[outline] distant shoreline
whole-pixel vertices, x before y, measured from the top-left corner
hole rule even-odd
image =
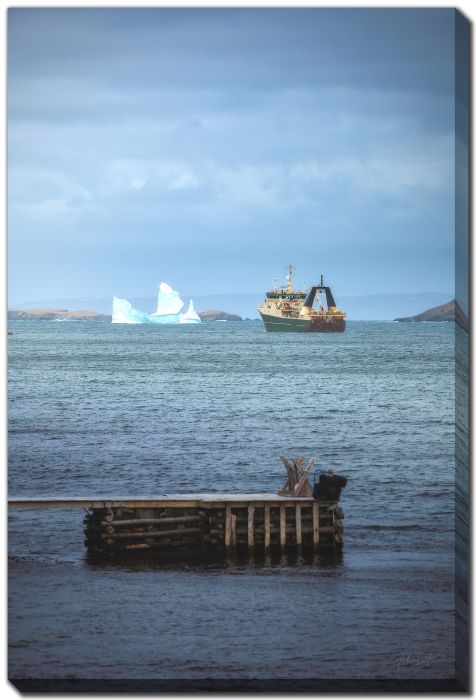
[[[85,310],[71,311],[66,309],[44,308],[33,308],[29,309],[8,309],[8,320],[107,320],[111,321],[111,315],[105,314],[90,310]]]
[[[83,310],[71,311],[67,309],[51,308],[32,308],[28,309],[8,309],[8,320],[56,320],[60,321],[73,320],[90,320],[111,321],[112,317],[111,314],[106,314],[90,310]],[[197,312],[202,321],[243,321],[242,317],[236,314],[232,314],[221,310],[208,310],[201,312]]]
[[[407,323],[424,322],[457,322],[464,330],[468,331],[469,327],[469,322],[468,318],[454,298],[448,303],[431,308],[417,315],[409,317],[396,318],[395,321]]]

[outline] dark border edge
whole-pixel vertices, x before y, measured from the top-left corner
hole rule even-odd
[[[455,291],[456,302],[462,311],[462,317],[469,320],[465,324],[455,323],[455,533],[455,653],[456,663],[455,668],[456,682],[462,692],[469,692],[471,685],[469,661],[470,639],[470,558],[470,437],[469,428],[471,416],[470,402],[471,396],[470,386],[471,316],[471,244],[470,235],[472,216],[470,193],[471,186],[470,158],[472,147],[472,137],[470,116],[472,99],[471,84],[472,27],[468,19],[456,9],[454,16],[455,66]]]
[[[466,693],[466,689],[455,679],[410,679],[406,680],[390,679],[235,679],[136,679],[34,679],[10,679],[10,683],[22,694],[32,694],[45,693],[49,694],[80,693],[111,694],[190,693],[242,693],[246,692],[274,694],[294,693],[314,693],[377,694],[439,693],[446,694]]]

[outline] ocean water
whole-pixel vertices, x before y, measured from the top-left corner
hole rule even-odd
[[[202,492],[276,492],[285,478],[278,454],[317,456],[317,463],[349,477],[341,499],[345,514],[345,545],[343,555],[330,560],[243,562],[221,566],[159,565],[149,562],[99,564],[88,560],[83,543],[82,511],[9,511],[10,678],[169,679],[453,678],[455,659],[454,503],[455,445],[455,325],[450,323],[402,324],[387,322],[349,322],[345,334],[266,334],[260,322],[209,323],[198,326],[121,326],[100,322],[13,322],[9,323],[9,496],[14,497],[64,496],[107,497]]]

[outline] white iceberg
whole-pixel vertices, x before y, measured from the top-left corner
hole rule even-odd
[[[126,300],[113,296],[112,323],[125,324],[157,324],[200,323],[201,319],[195,311],[191,299],[187,312],[181,313],[184,306],[184,303],[177,292],[172,289],[168,284],[161,282],[159,289],[157,306],[157,310],[154,314],[149,314],[136,309]]]
[[[184,303],[180,297],[178,292],[175,291],[167,284],[163,282],[160,284],[157,305],[157,310],[154,315],[157,316],[174,316],[179,314],[183,310]]]
[[[181,314],[180,323],[201,323],[200,316],[196,312],[194,308],[193,301],[194,300],[190,299],[189,306],[185,314]]]
[[[126,300],[113,296],[112,323],[133,324],[147,323],[149,315],[133,308],[131,304]]]

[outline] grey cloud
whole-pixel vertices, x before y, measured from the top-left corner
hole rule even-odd
[[[42,277],[62,285],[56,263],[69,270],[82,262],[99,271],[97,285],[124,275],[128,265],[152,267],[154,258],[187,272],[189,289],[202,278],[193,268],[200,262],[209,279],[244,285],[252,282],[232,277],[234,261],[248,257],[256,261],[256,289],[265,270],[291,259],[305,272],[316,255],[337,275],[353,274],[353,263],[364,255],[373,280],[395,279],[404,254],[411,260],[426,247],[436,251],[425,279],[438,279],[445,264],[451,277],[454,133],[453,114],[452,10],[339,11],[335,10],[43,10],[17,9],[9,10],[9,228],[12,284],[30,285],[21,250],[28,250],[41,262]],[[411,269],[416,290],[421,284],[416,264]],[[129,272],[142,285],[142,272]]]
[[[420,10],[414,9],[337,10],[318,8],[297,10],[285,9],[135,9],[18,9],[9,10],[10,45],[9,58],[11,75],[67,75],[115,83],[134,80],[135,84],[183,85],[189,88],[210,85],[244,85],[247,89],[256,85],[263,89],[287,85],[332,84],[370,86],[424,86],[426,90],[442,90],[451,86],[453,78],[447,59],[451,52],[451,29],[455,12],[447,9]]]

